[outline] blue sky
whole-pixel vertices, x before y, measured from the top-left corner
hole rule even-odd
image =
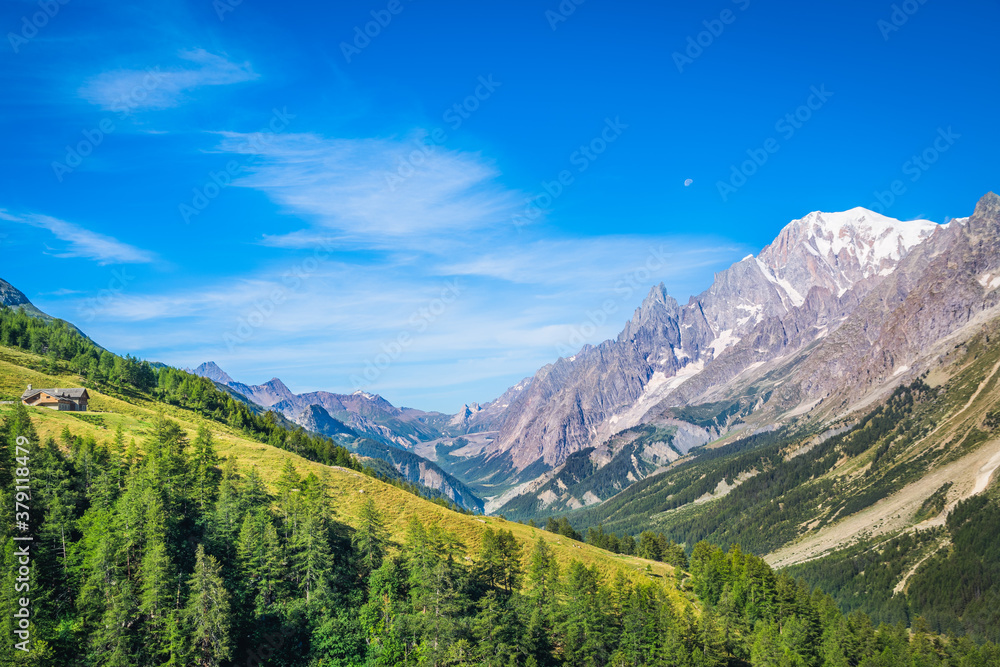
[[[243,382],[281,376],[293,390],[374,391],[397,404],[452,412],[468,401],[486,401],[555,358],[615,335],[652,285],[662,280],[681,301],[709,286],[713,273],[767,244],[787,222],[811,211],[881,206],[893,218],[943,220],[969,214],[978,198],[997,184],[998,2],[764,2],[748,0],[685,3],[397,0],[281,3],[243,0],[126,4],[85,0],[7,1],[0,12],[0,130],[0,276],[22,289],[41,309],[76,323],[107,348],[185,367],[212,359]]]

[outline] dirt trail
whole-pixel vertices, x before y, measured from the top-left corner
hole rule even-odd
[[[969,409],[985,388],[997,374],[1000,369],[1000,361],[998,361],[993,368],[991,373],[982,382],[963,408],[955,416],[956,418]]]
[[[799,542],[787,545],[766,556],[765,560],[774,567],[783,567],[801,563],[821,557],[834,549],[840,549],[856,541],[907,529],[914,513],[927,498],[947,482],[954,482],[953,493],[957,492],[957,496],[939,516],[912,527],[925,528],[942,524],[948,512],[957,502],[985,489],[991,477],[1000,465],[1000,440],[993,440],[986,443],[975,451],[930,473],[870,507],[829,526],[807,535]]]
[[[980,384],[964,406],[958,412],[944,420],[926,436],[922,437],[920,442],[926,441],[934,436],[945,426],[955,421],[965,413],[974,403],[979,397],[986,387],[994,378],[1000,370],[1000,360],[994,366],[990,373]]]
[[[939,542],[935,548],[931,550],[915,564],[894,587],[893,594],[897,595],[904,592],[906,583],[915,573],[920,566],[927,560],[935,554],[942,548],[949,544],[950,540],[944,539]]]

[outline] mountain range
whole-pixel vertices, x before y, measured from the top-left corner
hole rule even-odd
[[[530,518],[596,506],[642,480],[681,464],[705,444],[778,429],[801,418],[828,425],[884,400],[894,389],[937,369],[949,348],[972,337],[995,315],[1000,297],[999,198],[991,193],[982,198],[971,216],[940,224],[924,220],[899,221],[860,207],[839,213],[814,212],[787,224],[767,247],[718,273],[709,288],[680,305],[662,284],[653,286],[618,336],[549,364],[487,404],[470,403],[455,415],[394,406],[379,395],[358,391],[347,395],[323,391],[295,394],[277,377],[255,386],[235,379],[211,361],[192,370],[260,410],[273,410],[305,429],[364,447],[370,457],[386,461],[409,480],[437,490],[466,507]],[[5,281],[0,284],[2,303],[39,317],[48,317]]]
[[[264,408],[276,410],[303,427],[333,436],[351,433],[418,455],[484,497],[487,511],[507,512],[533,507],[527,516],[596,505],[711,441],[738,433],[771,430],[804,413],[831,419],[875,401],[931,368],[949,339],[962,336],[996,306],[1000,281],[996,243],[998,197],[991,192],[981,200],[972,216],[940,224],[924,220],[899,221],[860,207],[839,213],[814,212],[787,224],[767,247],[717,274],[710,287],[681,306],[662,284],[653,287],[617,337],[553,362],[488,404],[469,403],[455,416],[394,406],[380,396],[360,391],[345,395],[320,391],[295,395],[278,377],[256,386],[236,381],[211,361],[193,370]]]
[[[341,466],[334,443],[354,453],[351,465],[435,500],[502,520],[543,521],[556,533],[613,550],[672,540],[695,554],[701,541],[739,545],[829,592],[844,609],[863,610],[888,623],[910,622],[913,609],[932,614],[934,628],[993,639],[997,634],[996,548],[981,541],[996,533],[1000,439],[1000,198],[990,192],[980,200],[970,216],[943,223],[894,220],[864,209],[808,215],[785,226],[770,245],[718,273],[709,289],[681,304],[655,284],[617,337],[553,362],[486,404],[470,403],[454,415],[397,407],[374,393],[293,392],[277,377],[256,386],[235,379],[211,361],[191,371],[225,392],[226,423],[235,433],[252,421],[268,445],[272,426],[331,466]],[[46,358],[45,368],[69,367],[98,383],[115,381],[97,366],[107,353],[91,344],[91,359],[79,367],[72,337],[11,284],[0,281],[0,302],[17,313],[5,318],[4,344],[22,348],[3,361],[20,369],[38,365],[45,346],[30,331],[32,318],[44,320],[63,346],[61,360]],[[146,389],[153,398],[194,402],[205,381],[156,363],[162,386]],[[100,427],[101,415],[80,415],[80,421]],[[218,416],[222,408],[191,404]],[[22,389],[5,382],[6,396]],[[139,362],[118,358],[113,368]]]

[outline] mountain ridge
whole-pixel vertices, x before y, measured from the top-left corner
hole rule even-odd
[[[751,255],[716,274],[711,287],[682,306],[661,285],[654,286],[616,339],[583,348],[576,356],[543,367],[500,419],[500,434],[488,450],[487,458],[504,459],[512,471],[522,471],[540,459],[549,467],[558,465],[570,454],[638,423],[642,415],[628,415],[644,400],[655,406],[656,393],[672,392],[724,355],[763,321],[796,315],[804,308],[817,326],[812,330],[801,321],[803,344],[825,334],[819,321],[825,316],[843,317],[861,299],[847,294],[855,289],[866,290],[918,244],[936,233],[941,226],[928,221],[900,222],[858,207],[839,214],[812,213],[786,225],[775,239],[756,256]]]

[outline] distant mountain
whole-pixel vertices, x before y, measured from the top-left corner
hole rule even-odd
[[[681,421],[665,420],[658,425],[647,424],[629,429],[610,438],[600,446],[587,448],[570,454],[565,462],[533,481],[489,501],[487,510],[515,519],[526,519],[595,505],[607,500],[640,480],[664,470],[696,447],[704,444],[711,439],[706,430]]]
[[[0,279],[0,305],[8,306],[15,309],[24,310],[30,314],[37,314],[42,315],[43,313],[32,305],[29,299],[20,291],[4,280]]]
[[[380,396],[360,391],[345,395],[321,391],[295,395],[278,377],[260,385],[248,385],[235,380],[214,362],[206,362],[194,369],[193,373],[210,379],[236,396],[278,413],[302,428],[334,438],[341,444],[360,455],[386,462],[405,480],[436,490],[460,506],[475,511],[483,511],[483,502],[469,487],[435,463],[407,450],[419,443],[431,441],[444,437],[446,431],[456,431],[448,424],[452,417],[438,413],[429,413],[407,408],[397,408]]]
[[[983,198],[972,216],[941,225],[925,221],[899,222],[860,208],[836,214],[813,213],[788,225],[757,257],[749,256],[717,275],[711,288],[680,307],[661,286],[654,287],[618,337],[543,368],[495,421],[499,436],[462,466],[467,482],[485,481],[497,491],[486,508],[522,518],[606,499],[599,494],[585,501],[581,492],[592,484],[608,490],[650,470],[639,456],[631,466],[616,465],[615,485],[588,480],[611,462],[607,457],[592,458],[593,470],[569,484],[561,471],[565,462],[583,471],[577,451],[599,452],[619,434],[644,424],[659,427],[678,420],[702,429],[712,439],[741,429],[764,430],[807,412],[832,419],[889,395],[893,388],[933,368],[946,348],[964,337],[997,306],[1000,293],[1000,227],[996,213],[1000,200],[992,193]],[[558,482],[557,500],[545,495]]]
[[[312,406],[320,406],[330,418],[335,419],[353,432],[405,448],[412,447],[415,443],[441,437],[442,433],[436,426],[446,426],[450,416],[396,407],[378,395],[359,391],[349,395],[336,394],[323,391],[295,394],[277,377],[259,385],[249,385],[235,380],[214,362],[205,362],[191,372],[222,384],[259,405],[279,412],[308,429],[315,414],[307,411]]]
[[[227,385],[235,384],[234,380],[214,362],[201,363],[196,369],[186,369],[193,374],[208,378],[215,382]]]
[[[348,447],[359,455],[388,462],[405,480],[439,491],[458,506],[477,512],[482,513],[484,508],[483,502],[471,489],[458,479],[445,471],[438,465],[411,452],[392,447],[383,443],[366,438],[349,444]]]
[[[912,249],[939,232],[939,225],[928,221],[901,222],[858,207],[842,213],[814,213],[788,224],[773,242],[756,257],[751,255],[716,275],[713,286],[681,307],[661,285],[654,287],[617,338],[583,350],[543,368],[490,419],[500,433],[484,453],[483,471],[519,484],[537,478],[539,469],[552,470],[575,452],[601,444],[616,433],[643,423],[650,411],[691,380],[717,365],[731,368],[719,376],[727,380],[760,359],[745,364],[731,361],[733,348],[756,346],[775,322],[785,323],[785,340],[763,353],[765,359],[799,349],[828,334]]]
[[[328,412],[320,405],[310,405],[293,421],[308,430],[332,437],[347,435],[356,437],[357,433],[342,422],[330,416]]]

